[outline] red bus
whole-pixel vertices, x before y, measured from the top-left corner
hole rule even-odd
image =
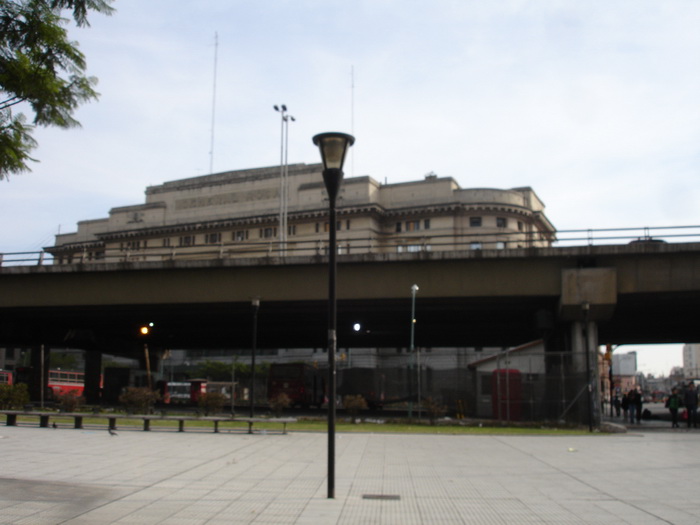
[[[71,372],[59,370],[49,370],[48,386],[54,395],[58,395],[65,394],[69,392],[75,392],[75,395],[82,396],[84,389],[84,372]]]
[[[12,372],[3,370],[0,370],[0,385],[12,385],[13,383],[13,377]]]

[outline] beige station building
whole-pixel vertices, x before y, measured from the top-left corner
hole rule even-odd
[[[79,221],[76,232],[56,235],[55,246],[45,248],[54,258],[54,264],[95,263],[189,259],[311,256],[326,253],[328,238],[328,201],[321,174],[322,164],[292,164],[283,169],[278,166],[226,172],[172,181],[146,188],[146,203],[112,208],[107,218]],[[383,185],[367,175],[344,179],[337,203],[337,237],[339,254],[418,252],[422,251],[489,250],[550,246],[555,239],[555,229],[544,213],[544,204],[530,187],[506,189],[476,188],[462,189],[454,178],[428,174],[421,180]]]

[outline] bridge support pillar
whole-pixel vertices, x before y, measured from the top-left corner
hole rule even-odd
[[[565,410],[571,414],[569,418],[588,425],[590,429],[600,426],[602,413],[598,361],[598,327],[597,322],[609,319],[613,314],[617,301],[617,272],[615,268],[576,268],[562,270],[562,293],[560,301],[559,314],[560,321],[568,323],[569,333],[567,348],[571,353],[571,367],[575,384],[574,397]]]
[[[100,403],[101,399],[100,392],[101,384],[101,374],[102,354],[99,350],[93,349],[85,349],[85,373],[84,394],[87,404],[94,405]]]
[[[31,348],[30,360],[31,364],[30,368],[29,389],[30,400],[36,402],[41,402],[43,407],[44,402],[51,398],[53,392],[49,392],[48,382],[50,361],[50,348],[43,346]]]
[[[599,427],[601,423],[601,403],[600,382],[598,366],[598,342],[597,323],[586,320],[571,323],[571,334],[572,366],[575,377],[580,379],[577,381],[578,389],[575,399],[579,409],[577,411],[581,424],[588,425],[591,429]]]

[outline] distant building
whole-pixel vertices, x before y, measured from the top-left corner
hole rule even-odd
[[[696,344],[685,344],[683,347],[683,365],[684,373],[686,378],[700,378],[700,344],[694,343]]]
[[[634,351],[623,354],[613,354],[612,358],[613,366],[613,377],[615,388],[619,393],[625,393],[638,386],[636,378],[637,374],[637,353]]]
[[[632,376],[636,375],[637,371],[637,353],[634,351],[623,354],[613,354],[613,371],[615,375]]]
[[[287,177],[281,179],[279,166],[228,172],[168,182],[146,188],[146,203],[113,208],[106,218],[80,221],[76,232],[57,235],[54,246],[45,249],[54,256],[54,264],[194,259],[316,255],[326,253],[329,227],[327,199],[319,165],[294,164],[289,166]],[[555,239],[555,229],[544,214],[544,205],[531,188],[495,189],[462,189],[454,179],[430,174],[424,180],[382,185],[367,175],[345,179],[338,199],[336,228],[339,253],[384,253],[457,250],[493,250],[550,246]],[[287,224],[285,233],[280,230],[280,224]]]

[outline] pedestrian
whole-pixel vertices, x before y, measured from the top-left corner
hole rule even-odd
[[[681,400],[678,394],[677,388],[673,387],[671,394],[668,398],[665,406],[669,409],[671,416],[672,424],[672,428],[679,428],[678,419],[678,412],[681,405]]]
[[[621,403],[621,407],[623,411],[623,421],[627,421],[628,416],[629,404],[629,398],[627,393],[624,393],[622,397]]]
[[[689,383],[684,395],[683,402],[687,412],[687,425],[689,429],[692,423],[693,427],[697,429],[697,423],[696,419],[698,406],[698,395],[694,384],[691,380]]]
[[[618,417],[620,417],[621,411],[621,401],[619,396],[616,392],[613,402],[617,418]]]
[[[636,406],[636,419],[637,425],[641,423],[643,405],[644,397],[643,399],[643,394],[640,389],[636,390],[636,397],[637,401]]]
[[[636,389],[631,389],[628,394],[629,414],[629,423],[634,425],[638,410],[641,416],[641,409],[639,406],[641,402],[640,396]]]

